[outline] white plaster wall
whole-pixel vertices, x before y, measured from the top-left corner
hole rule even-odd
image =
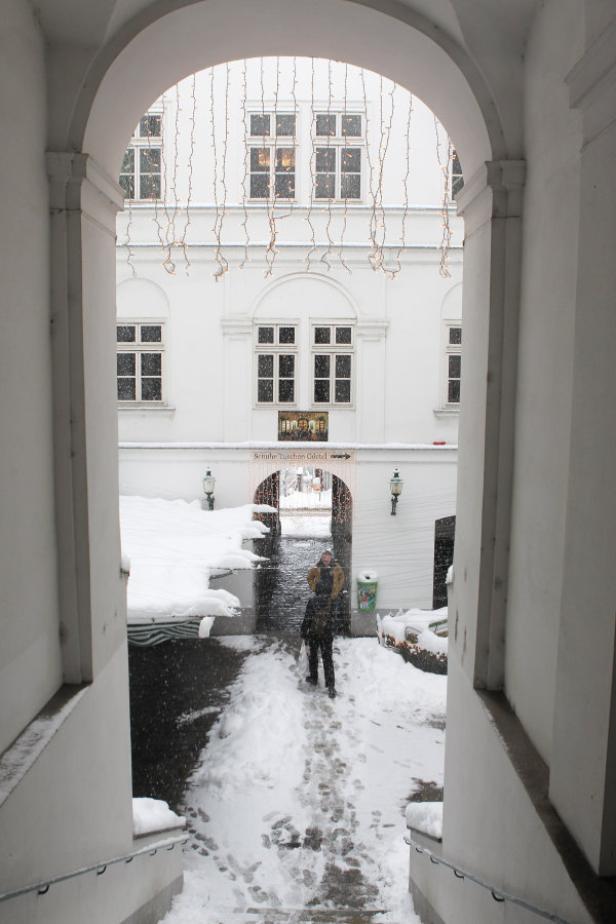
[[[583,51],[583,25],[576,0],[546,4],[538,14],[528,48],[526,70],[526,132],[529,167],[524,205],[524,242],[516,423],[515,468],[508,610],[506,638],[506,689],[508,698],[544,759],[550,763],[555,687],[555,675],[563,569],[571,405],[573,348],[577,263],[580,125],[578,114],[570,110],[568,88],[563,80]],[[563,44],[561,28],[571,39]]]
[[[356,607],[355,582],[358,572],[366,568],[378,570],[380,578],[378,608],[431,607],[433,584],[434,520],[455,514],[457,453],[451,449],[355,450],[354,460],[336,472],[350,488],[353,497],[352,548],[352,571],[349,582],[353,603]],[[253,459],[255,453],[247,449],[203,448],[183,449],[144,448],[120,448],[120,492],[126,494],[194,500],[202,496],[201,480],[208,466],[217,478],[215,494],[217,507],[234,506],[253,502],[255,489],[276,467]],[[394,465],[398,465],[405,483],[396,516],[392,518],[389,485]]]
[[[0,867],[2,871],[2,892],[135,851],[143,845],[133,839],[130,776],[128,689],[126,644],[117,650],[20,783],[4,803],[0,815]],[[1,924],[37,922],[48,924],[82,924],[86,920],[99,924],[119,922],[181,874],[181,853],[178,847],[172,853],[162,852],[159,862],[149,857],[110,868],[99,878],[94,871],[68,883],[52,885],[48,896],[32,895],[0,905]]]
[[[48,198],[45,159],[46,94],[43,41],[29,5],[19,0],[6,0],[0,20],[0,106],[5,124],[12,125],[3,142],[3,161],[10,169],[10,181],[3,184],[3,205],[0,217],[0,268],[3,294],[0,318],[0,426],[3,438],[0,459],[0,546],[3,552],[0,564],[0,753],[15,737],[60,685],[62,676],[60,650],[56,574],[51,398],[52,394],[50,341],[48,254]]]

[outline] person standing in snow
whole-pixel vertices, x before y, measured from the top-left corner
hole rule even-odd
[[[310,587],[313,592],[327,594],[331,601],[331,609],[334,634],[350,635],[350,625],[348,625],[348,617],[344,617],[345,607],[345,589],[346,581],[345,574],[339,563],[335,560],[331,551],[326,549],[322,554],[317,565],[310,569],[307,578]]]
[[[305,680],[315,686],[318,681],[318,657],[321,652],[325,682],[330,698],[334,698],[336,694],[335,685],[335,674],[333,662],[334,609],[338,598],[344,586],[345,578],[343,570],[333,557],[330,551],[326,550],[315,567],[311,568],[308,574],[308,584],[315,595],[309,600],[300,633],[308,646],[309,674]]]

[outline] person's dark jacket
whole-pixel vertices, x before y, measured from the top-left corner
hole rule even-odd
[[[300,631],[301,637],[308,642],[314,640],[329,639],[333,637],[334,633],[331,599],[328,596],[316,595],[309,599]]]

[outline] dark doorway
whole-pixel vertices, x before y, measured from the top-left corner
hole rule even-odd
[[[453,564],[454,552],[456,516],[451,516],[435,520],[434,566],[433,577],[433,609],[438,609],[447,606],[447,574],[449,567]]]

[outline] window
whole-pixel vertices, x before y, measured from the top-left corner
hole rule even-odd
[[[117,396],[119,402],[162,402],[163,394],[163,327],[161,323],[123,321],[116,324],[117,354]]]
[[[288,199],[295,199],[295,181],[296,159],[295,143],[296,129],[296,115],[292,113],[261,113],[249,113],[249,148],[248,152],[249,184],[249,197],[253,199],[269,199],[272,194],[277,198]]]
[[[313,404],[331,404],[350,405],[352,401],[352,372],[353,328],[348,325],[315,325],[313,329],[312,342]]]
[[[454,322],[446,326],[446,336],[445,359],[446,366],[445,385],[445,405],[459,406],[461,389],[462,333],[462,328],[458,323]]]
[[[464,183],[461,164],[455,148],[452,153],[451,170],[451,197],[452,199],[463,189]]]
[[[120,173],[119,182],[127,199],[146,200],[159,199],[161,195],[161,169],[162,157],[161,153],[162,113],[148,112],[141,119],[135,130],[132,141],[125,153]]]
[[[257,404],[291,404],[295,401],[297,366],[296,343],[296,329],[295,325],[277,324],[258,325],[256,334],[257,400]]]
[[[363,118],[361,114],[349,113],[317,113],[315,117],[315,131],[317,142],[315,150],[315,199],[361,199],[362,147],[349,144],[348,139],[362,139],[363,131]],[[322,145],[322,139],[327,139],[327,146]]]

